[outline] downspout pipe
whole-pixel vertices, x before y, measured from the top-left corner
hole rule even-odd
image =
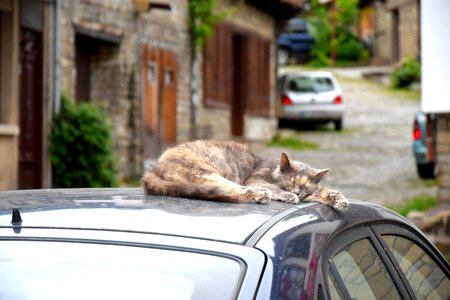
[[[54,45],[53,43],[54,51],[54,70],[53,74],[54,78],[53,77],[54,87],[54,114],[58,114],[61,108],[61,86],[60,88],[61,83],[60,56],[61,49],[60,36],[60,29],[61,7],[61,0],[54,0]]]

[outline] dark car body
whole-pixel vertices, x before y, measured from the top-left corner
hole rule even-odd
[[[292,58],[298,61],[304,61],[309,59],[311,55],[311,51],[314,46],[314,37],[312,36],[308,27],[309,26],[307,21],[303,19],[290,19],[285,32],[281,33],[277,39],[278,54],[277,52],[278,59],[278,63],[281,65],[287,64]]]
[[[125,296],[131,299],[144,296],[153,299],[348,299],[351,297],[362,299],[413,299],[425,296],[435,299],[446,299],[450,296],[449,265],[432,244],[409,222],[386,208],[359,201],[351,201],[348,211],[342,212],[318,203],[302,203],[296,205],[274,202],[268,205],[246,204],[229,204],[217,202],[144,195],[142,189],[72,189],[66,190],[16,191],[0,192],[0,299],[117,299]],[[392,236],[411,243],[407,248],[398,240],[392,241]],[[12,208],[18,208],[21,218],[12,216]],[[412,266],[398,258],[414,262]]]

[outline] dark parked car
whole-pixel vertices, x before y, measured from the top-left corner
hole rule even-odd
[[[303,19],[296,18],[289,20],[286,28],[286,31],[280,34],[277,39],[277,44],[278,48],[277,53],[278,65],[284,65],[288,63],[293,59],[300,61],[304,61],[309,59],[311,55],[311,51],[314,46],[314,37],[311,35],[309,25],[307,21]]]
[[[420,177],[424,179],[435,178],[435,165],[433,149],[429,149],[429,144],[427,140],[427,130],[428,132],[428,138],[431,138],[435,136],[435,130],[433,121],[434,119],[434,115],[429,115],[430,120],[427,127],[427,115],[422,112],[418,112],[415,116],[413,124],[413,141],[412,148],[417,167],[417,170]]]
[[[12,191],[0,193],[0,299],[283,299],[450,299],[450,267],[433,245],[409,222],[388,209],[364,202],[352,201],[347,212],[339,212],[330,207],[316,203],[303,203],[296,205],[274,202],[268,205],[234,204],[143,195],[142,189],[75,189],[69,190]]]

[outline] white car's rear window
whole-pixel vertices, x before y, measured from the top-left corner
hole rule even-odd
[[[0,241],[0,299],[25,299],[30,300],[43,299],[47,300],[52,299],[234,299],[239,288],[245,265],[237,260],[225,257],[199,253],[141,247],[85,243],[26,241]]]
[[[295,77],[290,80],[288,84],[288,89],[293,92],[312,92],[317,93],[330,91],[334,89],[333,83],[331,79],[326,77]]]

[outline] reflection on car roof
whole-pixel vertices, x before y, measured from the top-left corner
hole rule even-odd
[[[22,226],[43,227],[85,228],[148,232],[227,241],[237,243],[243,243],[250,234],[272,217],[295,206],[274,201],[271,205],[241,204],[229,204],[217,202],[158,196],[146,196],[141,188],[127,188],[125,189],[67,189],[10,191],[0,193],[0,226],[10,226],[12,208],[18,208],[21,212],[23,221]]]
[[[163,234],[173,236],[180,236],[241,244],[245,244],[258,238],[280,221],[294,219],[297,225],[306,227],[310,230],[321,227],[317,224],[326,224],[330,232],[345,230],[347,227],[379,220],[392,220],[405,223],[404,219],[387,209],[370,203],[352,200],[348,211],[341,213],[328,206],[313,202],[294,205],[273,201],[268,205],[254,204],[235,204],[179,198],[145,195],[142,188],[107,188],[105,189],[65,189],[8,191],[0,193],[0,228],[15,227],[11,224],[13,208],[18,208],[22,216],[21,228],[35,227],[81,229]],[[310,226],[311,220],[317,225]]]

